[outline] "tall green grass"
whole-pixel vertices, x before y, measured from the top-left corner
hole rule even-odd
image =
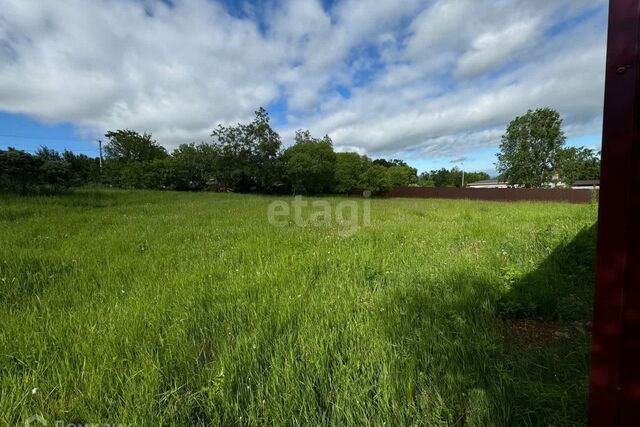
[[[345,237],[337,224],[318,227],[273,227],[267,220],[267,206],[276,198],[250,195],[125,191],[86,191],[64,196],[20,198],[0,195],[0,420],[14,425],[35,414],[69,423],[114,423],[188,425],[573,425],[585,422],[589,333],[560,334],[549,341],[514,335],[512,325],[524,318],[537,318],[561,328],[589,319],[592,289],[595,206],[551,203],[507,203],[431,200],[372,200],[371,225]]]

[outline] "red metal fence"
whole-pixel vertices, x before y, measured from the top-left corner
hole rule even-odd
[[[579,203],[589,203],[594,199],[595,195],[593,191],[585,189],[538,189],[518,188],[496,189],[440,187],[439,187],[397,187],[384,195],[391,197],[424,198],[459,199],[466,199],[496,201],[549,201]]]
[[[601,188],[599,212],[598,247],[592,340],[589,407],[589,426],[640,426],[640,188],[640,0],[610,0],[603,130]]]

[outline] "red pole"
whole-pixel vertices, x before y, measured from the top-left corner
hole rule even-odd
[[[598,247],[592,340],[589,400],[589,426],[640,426],[640,155],[640,65],[639,60],[640,0],[610,0],[604,111],[601,182],[598,233]]]

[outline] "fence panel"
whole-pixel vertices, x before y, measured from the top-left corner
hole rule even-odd
[[[496,201],[550,201],[576,203],[590,203],[594,198],[594,191],[586,189],[540,189],[518,188],[495,189],[481,188],[428,187],[398,187],[385,194],[385,196],[392,197],[421,198],[466,199]]]

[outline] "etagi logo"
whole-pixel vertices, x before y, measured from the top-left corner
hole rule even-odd
[[[28,418],[25,422],[25,427],[36,426],[47,426],[48,424],[47,420],[41,415],[37,414]]]
[[[120,424],[98,423],[68,423],[62,420],[57,420],[53,423],[55,427],[130,427],[130,424]],[[37,414],[28,418],[25,422],[25,427],[48,426],[48,421],[41,415]]]
[[[370,217],[371,203],[369,199],[370,192],[364,192],[364,200],[343,200],[333,204],[330,200],[316,199],[310,202],[301,196],[295,196],[293,201],[277,200],[269,204],[267,212],[268,221],[272,225],[278,227],[285,227],[292,224],[302,227],[312,226],[316,227],[337,225],[339,229],[339,234],[343,236],[353,235],[359,228],[370,225]],[[293,211],[293,221],[290,219]]]

